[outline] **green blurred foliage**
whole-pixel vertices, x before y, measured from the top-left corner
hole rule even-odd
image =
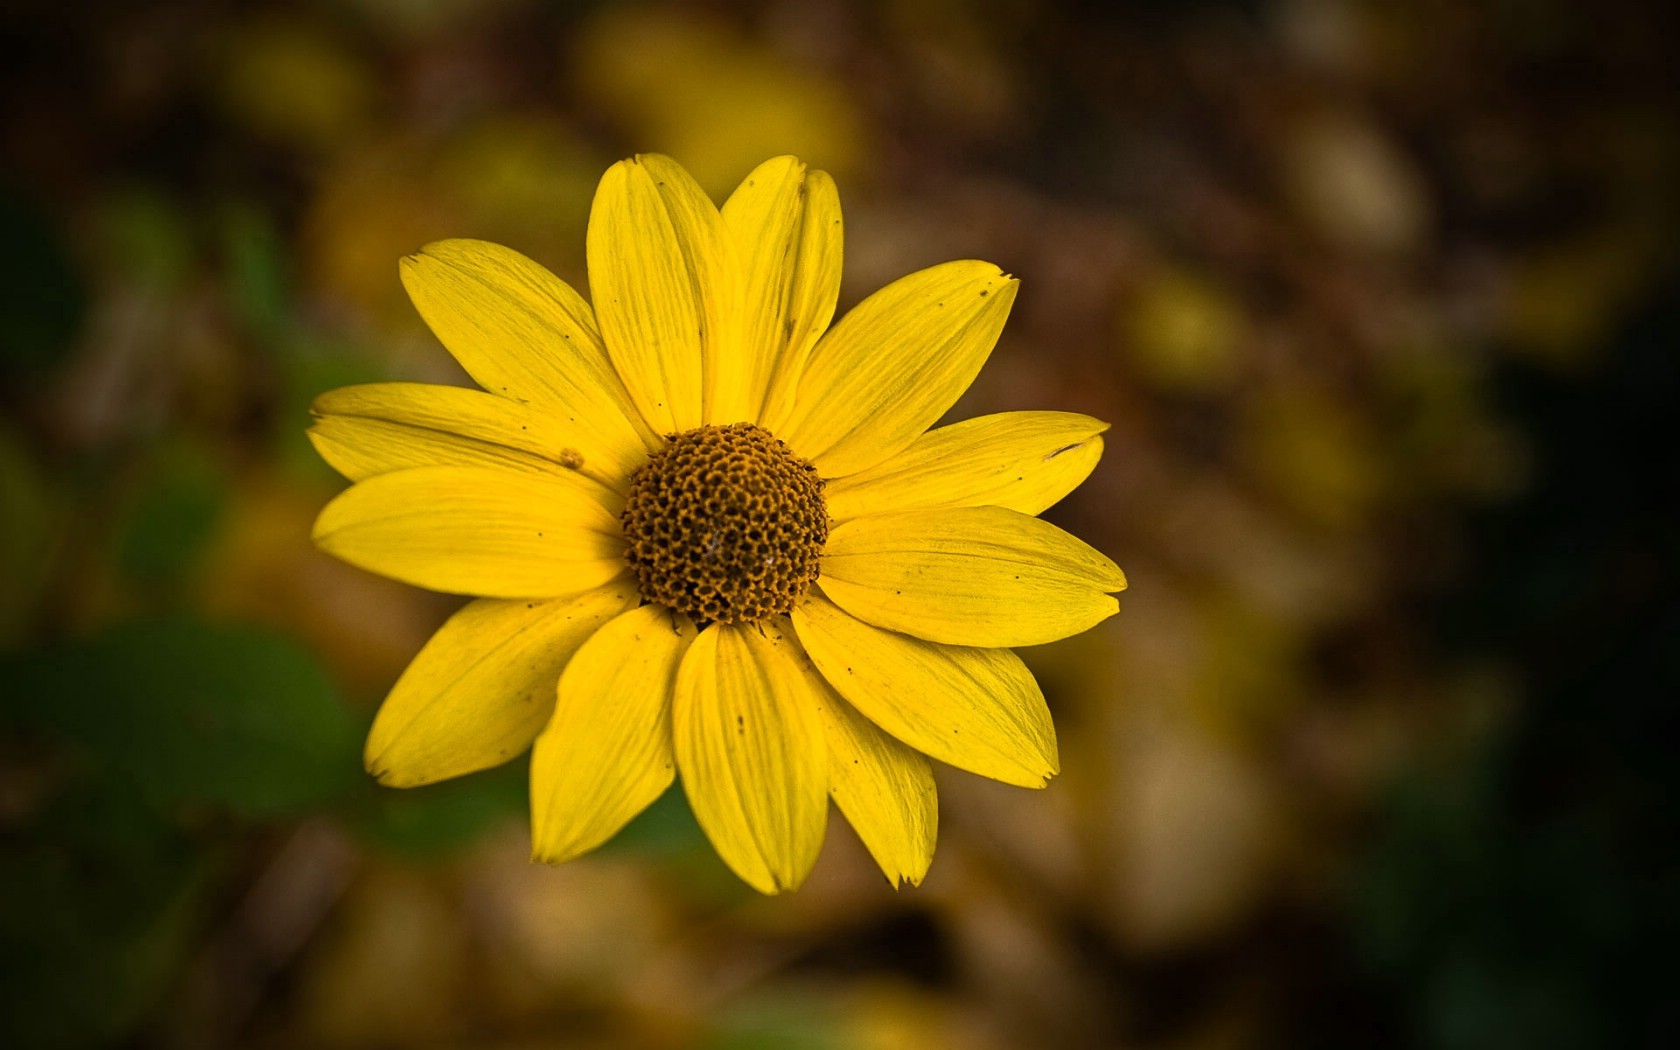
[[[521,760],[496,769],[445,782],[399,792],[379,790],[372,786],[360,793],[348,815],[348,825],[371,845],[400,857],[417,859],[432,858],[457,852],[482,838],[489,831],[523,819],[526,807],[528,774],[525,761]]]
[[[240,824],[295,817],[335,804],[354,788],[359,729],[315,660],[305,651],[267,633],[177,618],[119,626],[89,639],[7,657],[0,666],[8,690],[0,705],[0,721],[36,761],[17,770],[28,790],[46,799],[22,826],[8,829],[13,842],[0,866],[0,898],[29,905],[4,909],[4,949],[0,956],[8,1029],[20,1046],[102,1046],[128,1030],[170,988],[197,935],[214,881],[236,857]]]
[[[211,537],[228,498],[225,476],[203,449],[185,442],[172,442],[150,455],[149,474],[125,522],[118,543],[118,565],[122,572],[143,585],[162,586],[183,581],[196,566],[197,560]]]
[[[720,1020],[716,1030],[696,1043],[696,1050],[851,1050],[858,1045],[846,1032],[842,1013],[818,997],[794,993],[764,1001],[743,1004]]]
[[[32,203],[21,198],[9,187],[0,182],[0,240],[9,246],[0,263],[0,316],[6,317],[6,333],[0,341],[0,375],[10,380],[41,373],[62,361],[85,318],[87,291],[81,275],[59,231]]]
[[[1680,679],[1680,465],[1643,456],[1671,427],[1674,391],[1680,384],[1680,309],[1672,298],[1627,320],[1606,366],[1584,382],[1566,383],[1519,366],[1501,374],[1501,398],[1538,433],[1534,487],[1520,499],[1481,514],[1472,533],[1484,556],[1442,608],[1442,638],[1456,653],[1504,655],[1526,678],[1527,715],[1400,779],[1384,809],[1385,823],[1354,884],[1352,929],[1370,970],[1383,985],[1416,991],[1409,1013],[1416,1045],[1448,1050],[1660,1045],[1668,1039],[1666,943],[1680,928],[1680,908],[1673,895],[1680,859],[1664,826],[1680,780],[1673,758],[1672,704]]]
[[[283,339],[295,324],[293,314],[294,298],[285,242],[271,217],[257,204],[225,206],[220,215],[219,231],[224,263],[223,276],[227,283],[229,301],[236,315],[252,333],[271,346]]]
[[[0,532],[0,577],[9,582],[0,592],[0,650],[19,643],[32,625],[39,606],[41,591],[49,579],[55,544],[53,533],[57,507],[49,482],[17,436],[8,429],[0,429],[0,505],[5,508],[6,524]]]
[[[303,813],[341,797],[357,781],[359,728],[317,662],[305,650],[265,632],[180,618],[124,624],[86,640],[64,643],[6,661],[5,674],[12,687],[0,710],[11,724],[63,741],[81,756],[125,776],[148,803],[163,813],[205,810],[261,820]]]
[[[137,1025],[171,986],[194,943],[204,891],[226,866],[227,849],[207,848],[148,805],[123,777],[85,770],[77,772],[28,826],[12,829],[11,843],[0,857],[0,896],[15,904],[0,911],[0,1009],[11,1045],[48,1048],[111,1045]]]

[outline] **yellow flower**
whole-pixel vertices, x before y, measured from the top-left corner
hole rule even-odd
[[[1115,613],[1125,577],[1109,558],[1035,516],[1083,481],[1101,455],[1103,422],[1068,412],[1007,412],[928,430],[970,384],[999,337],[1016,283],[987,262],[948,262],[897,280],[830,325],[840,283],[842,224],[833,181],[787,156],[759,165],[719,210],[673,160],[646,154],[611,167],[597,189],[586,238],[592,305],[542,267],[509,249],[473,240],[439,242],[402,261],[403,282],[424,320],[483,390],[399,383],[343,388],[318,399],[311,436],[322,457],[356,483],[323,509],[313,533],[321,548],[362,567],[429,589],[479,596],[441,627],[393,688],[370,730],[365,762],[383,784],[409,787],[498,765],[530,747],[533,856],[558,863],[602,844],[681,776],[693,813],[724,860],[744,881],[766,894],[798,887],[819,853],[831,796],[890,880],[919,883],[932,858],[938,818],[929,757],[1012,784],[1038,788],[1059,770],[1054,730],[1040,688],[1010,646],[1041,644],[1079,632]]]

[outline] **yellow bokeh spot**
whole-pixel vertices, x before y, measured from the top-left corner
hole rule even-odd
[[[406,330],[418,324],[398,279],[398,260],[429,242],[459,232],[464,226],[461,206],[438,193],[424,169],[426,158],[416,150],[396,147],[372,148],[353,157],[329,174],[312,202],[301,236],[300,255],[313,292],[334,312],[348,311],[384,330]]]
[[[1358,528],[1366,521],[1383,493],[1390,470],[1381,460],[1367,421],[1356,409],[1336,399],[1332,392],[1307,383],[1273,389],[1255,398],[1248,407],[1243,445],[1250,458],[1251,467],[1267,490],[1312,525],[1336,531]]]
[[[1120,321],[1125,349],[1139,376],[1151,385],[1169,392],[1206,392],[1227,388],[1238,376],[1247,323],[1239,306],[1225,289],[1207,277],[1169,268],[1151,276],[1123,305]]]
[[[324,151],[346,143],[366,126],[374,101],[374,86],[369,69],[345,45],[323,29],[300,21],[257,21],[242,27],[226,46],[218,73],[218,96],[223,107],[234,120],[255,133],[292,146]]]
[[[332,169],[321,183],[304,225],[299,251],[312,289],[330,309],[351,312],[379,331],[404,335],[417,331],[418,321],[397,278],[398,260],[433,241],[460,236],[506,243],[581,285],[583,232],[603,158],[561,122],[545,115],[514,113],[467,122],[434,141],[398,139],[369,144]]]
[[[861,118],[839,84],[715,23],[671,12],[622,10],[607,12],[585,31],[572,56],[571,73],[583,97],[619,122],[634,150],[673,154],[714,198],[722,199],[742,176],[769,155],[793,154],[843,181],[856,170],[864,148]]]
[[[441,195],[459,204],[472,221],[473,236],[509,244],[569,276],[582,279],[582,245],[586,221],[600,172],[615,159],[573,133],[566,125],[542,114],[497,115],[466,127],[441,145],[435,164],[436,184]]]
[[[1603,349],[1629,305],[1642,292],[1651,268],[1648,233],[1616,228],[1610,232],[1564,242],[1515,260],[1510,269],[1501,306],[1504,333],[1518,353],[1554,367],[1567,368],[1588,364]]]

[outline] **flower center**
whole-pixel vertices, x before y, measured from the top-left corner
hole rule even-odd
[[[675,435],[631,475],[627,502],[621,520],[628,545],[626,556],[644,598],[680,611],[700,622],[753,622],[787,612],[818,575],[820,554],[828,534],[828,519],[817,469],[764,429],[748,423],[703,427]]]

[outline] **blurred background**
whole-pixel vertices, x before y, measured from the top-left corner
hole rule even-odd
[[[1675,457],[1680,162],[1674,8],[1657,2],[1360,3],[1335,0],[1047,5],[1015,0],[626,3],[519,0],[320,0],[289,4],[22,0],[0,15],[0,385],[0,1042],[9,1047],[974,1048],[1656,1047],[1677,1045],[1671,945],[1680,929],[1672,707],[1680,687],[1680,476]],[[1059,407],[1113,421],[1106,458],[1088,483],[1047,515],[1111,554],[1131,576],[1121,615],[1074,641],[1027,651],[1059,722],[1063,773],[1046,792],[1025,792],[940,769],[942,839],[925,885],[893,893],[843,821],[798,894],[763,900],[722,869],[676,791],[596,855],[556,869],[528,863],[524,763],[413,792],[380,789],[360,770],[360,742],[384,690],[458,601],[373,578],[312,550],[310,520],[340,485],[303,439],[313,395],[353,381],[465,381],[404,300],[396,260],[432,239],[469,235],[513,245],[581,287],[588,201],[603,169],[634,150],[671,153],[720,200],[757,161],[789,151],[836,175],[848,224],[843,307],[903,273],[950,258],[984,257],[1023,279],[1014,315],[990,364],[954,414]]]

